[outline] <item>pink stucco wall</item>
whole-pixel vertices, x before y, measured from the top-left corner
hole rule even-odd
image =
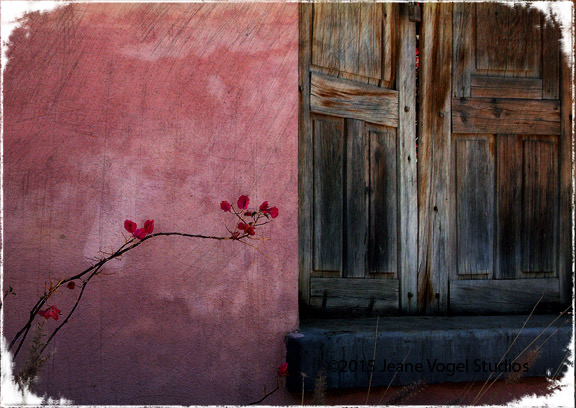
[[[61,278],[84,269],[98,253],[121,245],[124,219],[140,222],[153,217],[157,230],[222,235],[233,221],[219,210],[219,201],[248,193],[255,205],[266,199],[280,208],[280,216],[261,233],[272,238],[261,247],[270,259],[237,242],[216,242],[167,237],[155,238],[105,269],[109,273],[90,285],[73,320],[58,335],[51,350],[55,353],[39,378],[39,391],[85,404],[244,404],[258,399],[275,385],[276,367],[285,360],[284,334],[297,327],[297,112],[298,106],[297,75],[298,41],[297,4],[73,4],[48,13],[31,13],[12,35],[4,83],[4,282],[18,293],[6,299],[4,332],[9,341],[22,324],[47,278]],[[77,292],[64,291],[51,301],[67,313]],[[291,403],[290,396],[280,391],[267,401],[271,403]],[[51,319],[46,327],[56,327]]]

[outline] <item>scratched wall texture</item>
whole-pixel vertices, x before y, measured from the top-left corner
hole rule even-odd
[[[262,246],[269,259],[240,243],[191,240],[168,237],[156,238],[105,269],[109,273],[90,285],[74,318],[58,335],[51,350],[55,353],[39,378],[39,391],[73,400],[76,404],[247,404],[275,386],[275,369],[285,358],[284,334],[297,326],[297,71],[298,37],[297,4],[244,4],[72,4],[48,13],[30,13],[12,36],[4,82],[4,261],[5,285],[13,286],[18,295],[10,297],[5,304],[5,334],[9,341],[26,320],[26,315],[48,277],[64,277],[83,270],[98,251],[118,247],[122,242],[123,221],[128,217],[139,223],[153,217],[157,231],[182,231],[207,234],[226,234],[225,221],[234,224],[219,208],[219,201],[248,193],[255,205],[266,199],[280,208],[280,215],[264,234],[272,239]],[[63,291],[50,302],[66,313],[79,289]],[[289,394],[276,393],[269,403],[291,403]],[[55,321],[49,320],[45,327],[55,328]],[[21,365],[26,349],[16,361]]]

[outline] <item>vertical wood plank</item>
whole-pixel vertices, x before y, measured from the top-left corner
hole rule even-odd
[[[557,160],[557,145],[554,140],[546,141],[525,139],[522,150],[523,160],[522,208],[521,247],[521,268],[523,272],[550,272],[555,270],[556,210],[558,204],[557,187],[558,183]]]
[[[540,67],[542,54],[540,20],[540,12],[534,9],[530,9],[521,5],[516,5],[509,10],[509,15],[507,49],[507,63],[506,67],[508,71],[523,72],[528,76],[540,77]]]
[[[453,195],[450,185],[451,116],[452,30],[452,3],[424,3],[423,8],[423,22],[421,37],[420,98],[418,123],[420,123],[418,161],[419,201],[418,308],[427,314],[447,312],[448,300],[448,277],[455,267],[451,237],[453,229],[450,213],[450,200]]]
[[[514,135],[496,135],[497,161],[496,189],[497,193],[497,239],[495,279],[512,279],[520,276],[520,245],[519,247],[521,216],[521,185],[522,181],[521,138]]]
[[[393,88],[396,69],[396,57],[397,39],[396,32],[398,29],[398,5],[393,3],[382,3],[383,11],[383,56],[382,61],[383,65],[382,72],[382,86],[388,88]]]
[[[343,238],[344,152],[344,126],[343,119],[338,118],[314,116],[313,127],[314,159],[313,157],[314,180],[314,270],[331,271],[342,271]]]
[[[399,108],[398,147],[398,204],[400,213],[399,224],[399,256],[398,269],[400,273],[400,298],[401,308],[404,313],[413,314],[417,313],[417,302],[418,234],[418,196],[416,146],[416,77],[415,66],[416,34],[416,23],[409,21],[407,5],[396,6],[400,8],[399,24],[398,69]]]
[[[368,227],[368,196],[367,191],[369,179],[368,172],[369,163],[368,152],[368,139],[365,134],[364,122],[359,120],[346,119],[346,141],[347,145],[346,152],[346,201],[345,210],[346,214],[344,222],[345,230],[345,240],[344,251],[346,259],[343,272],[343,277],[365,277],[367,269]]]
[[[397,273],[398,228],[397,161],[397,142],[395,128],[378,128],[369,130],[370,148],[370,202],[369,269],[371,273]]]
[[[494,3],[477,3],[475,24],[476,32],[476,66],[478,69],[507,70],[508,47],[510,8],[506,5],[502,5]]]
[[[299,299],[302,305],[308,305],[310,297],[310,275],[313,268],[312,262],[313,256],[313,228],[313,154],[312,133],[309,102],[310,98],[310,76],[309,71],[310,67],[312,14],[313,4],[299,3],[299,10],[299,110],[298,155],[299,159],[298,182],[299,205],[298,212],[298,224],[299,282]]]
[[[471,97],[471,73],[474,68],[475,57],[474,56],[474,15],[475,5],[468,3],[453,3],[453,62],[454,66],[453,71],[453,97]]]
[[[543,99],[560,99],[559,89],[560,91],[560,30],[554,22],[550,21],[545,21],[542,33],[542,61]],[[543,16],[541,20],[546,20]]]
[[[456,202],[457,260],[458,264],[457,271],[459,275],[482,274],[493,275],[494,229],[494,149],[492,137],[489,136],[483,139],[461,138],[455,140],[456,180]]]
[[[358,9],[359,19],[358,24],[360,33],[358,40],[359,43],[357,60],[354,62],[355,68],[360,75],[379,79],[383,77],[382,68],[382,50],[384,46],[382,43],[383,37],[383,24],[382,5],[378,3],[374,4],[354,4]]]
[[[573,104],[572,95],[574,80],[570,67],[575,63],[573,55],[562,55],[561,70],[561,110],[562,126],[559,146],[560,150],[560,206],[559,229],[559,243],[560,247],[559,256],[560,300],[562,304],[569,304],[572,299],[572,235],[573,229],[572,210],[574,206],[574,196],[573,185],[574,171],[572,161],[574,150],[574,142],[572,138],[572,114]]]

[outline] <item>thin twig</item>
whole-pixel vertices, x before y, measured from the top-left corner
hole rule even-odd
[[[199,234],[191,234],[175,232],[161,232],[148,235],[141,240],[137,241],[133,238],[127,241],[117,250],[110,255],[93,264],[81,272],[68,278],[60,280],[56,285],[46,290],[30,311],[29,320],[23,327],[14,337],[10,343],[8,350],[12,349],[16,342],[20,339],[18,346],[14,354],[14,358],[17,356],[30,330],[33,321],[40,310],[56,290],[67,283],[81,278],[89,273],[93,272],[89,279],[84,283],[86,283],[108,262],[113,259],[120,257],[125,253],[136,248],[144,242],[159,236],[179,236],[191,238],[209,239],[221,241],[230,240],[231,237],[208,236]],[[245,237],[243,236],[236,239],[240,242],[246,243],[240,240]],[[247,244],[256,249],[264,255],[259,249]],[[60,325],[55,332],[57,332],[62,325]],[[66,319],[63,324],[68,321]]]

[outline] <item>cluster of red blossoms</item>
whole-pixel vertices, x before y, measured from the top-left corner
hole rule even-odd
[[[147,235],[152,233],[154,229],[154,220],[146,220],[143,228],[138,229],[136,223],[130,220],[125,220],[124,224],[124,228],[136,238],[141,240],[145,238]]]
[[[220,203],[220,207],[223,211],[234,213],[240,221],[236,226],[235,231],[230,231],[232,235],[232,240],[255,235],[255,228],[265,224],[268,222],[257,223],[262,217],[275,219],[279,214],[279,210],[276,206],[270,207],[268,201],[264,201],[259,207],[258,211],[248,210],[249,201],[249,197],[245,195],[241,195],[237,201],[238,210],[235,209],[234,206],[227,201],[223,201]]]
[[[57,320],[59,319],[59,315],[61,315],[61,311],[55,306],[49,306],[46,310],[41,310],[37,313],[42,317],[43,317],[47,320],[50,318],[54,318],[52,319]]]

